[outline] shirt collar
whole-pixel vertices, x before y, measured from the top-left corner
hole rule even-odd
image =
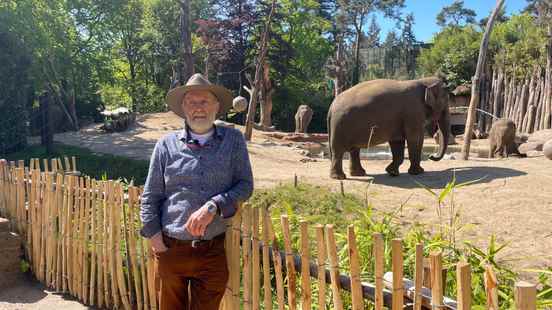
[[[189,142],[189,139],[191,139],[190,129],[189,126],[185,125],[185,126],[178,134],[178,140],[179,140],[185,143]],[[224,135],[223,130],[224,132],[223,127],[220,127],[213,124],[213,125],[214,132],[213,137],[220,139],[221,141]]]

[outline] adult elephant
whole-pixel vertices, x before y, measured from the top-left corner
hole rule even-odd
[[[355,176],[362,176],[366,174],[360,163],[360,149],[368,146],[369,139],[372,146],[386,142],[390,144],[393,157],[392,163],[387,166],[386,170],[390,176],[399,176],[399,167],[404,159],[405,140],[407,143],[411,165],[408,172],[413,175],[423,173],[423,169],[420,165],[424,136],[424,129],[426,122],[432,122],[432,135],[439,129],[439,153],[431,155],[430,159],[437,161],[443,158],[448,144],[450,125],[450,118],[448,105],[449,93],[442,81],[435,76],[423,79],[406,81],[386,80],[375,80],[361,83],[347,90],[336,97],[330,107],[327,118],[331,159],[331,166],[330,177],[337,179],[346,179],[342,166],[342,159],[345,152],[350,152],[350,175]]]

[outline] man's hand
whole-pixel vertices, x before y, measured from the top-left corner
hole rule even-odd
[[[150,239],[150,243],[152,250],[156,253],[161,253],[167,251],[168,249],[164,243],[163,240],[162,236],[162,232],[160,232],[151,237]]]
[[[203,236],[208,225],[213,221],[215,214],[210,213],[208,210],[208,204],[205,204],[199,209],[193,213],[191,215],[188,220],[184,226],[184,228],[188,230],[192,236],[200,237]]]

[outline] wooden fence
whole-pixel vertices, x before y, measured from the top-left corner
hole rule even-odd
[[[0,215],[10,219],[14,230],[20,233],[24,240],[25,255],[36,278],[50,288],[70,294],[86,304],[103,308],[154,309],[158,307],[155,276],[155,263],[148,243],[137,234],[141,225],[138,214],[141,189],[130,185],[126,191],[123,184],[112,181],[98,181],[76,175],[76,162],[65,159],[65,170],[59,160],[53,160],[48,171],[48,161],[43,160],[42,171],[38,160],[31,160],[30,167],[25,167],[23,161],[8,163],[0,161]],[[375,284],[361,282],[359,257],[354,226],[347,228],[348,275],[341,274],[333,225],[310,225],[301,220],[298,232],[291,232],[288,217],[284,215],[279,219],[283,240],[277,241],[269,209],[250,208],[246,203],[231,221],[226,234],[226,247],[230,276],[221,310],[254,309],[342,309],[350,304],[351,309],[366,309],[370,300],[376,309],[401,309],[407,305],[415,309],[471,309],[471,266],[463,261],[457,264],[457,301],[443,296],[444,286],[441,253],[431,253],[428,259],[423,257],[423,244],[416,245],[415,280],[403,279],[403,255],[401,239],[392,240],[392,272],[384,273],[384,243],[382,234],[374,234]],[[536,309],[536,286],[521,282],[516,285],[516,309]],[[493,271],[489,267],[486,274],[488,309],[498,309],[498,291]],[[298,233],[299,251],[295,253],[291,242]],[[316,260],[311,257],[311,244],[316,250]],[[424,259],[429,261],[430,269],[424,269]],[[278,245],[283,243],[283,252]]]
[[[532,73],[524,78],[517,78],[511,75],[506,74],[504,68],[497,68],[482,82],[480,108],[500,118],[508,118],[514,121],[517,127],[518,132],[525,133],[531,133],[538,130],[544,129],[548,129],[552,127],[552,67],[549,63],[546,68],[540,67],[535,67]],[[489,131],[492,123],[492,118],[478,113],[478,122],[480,130]]]

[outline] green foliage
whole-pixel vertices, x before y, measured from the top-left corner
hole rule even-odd
[[[463,24],[471,24],[475,23],[476,12],[473,10],[464,7],[464,0],[455,0],[451,5],[443,7],[439,14],[437,15],[436,20],[438,25],[442,27],[449,26],[460,26]]]
[[[519,77],[524,77],[531,73],[536,65],[543,65],[545,61],[545,52],[546,42],[545,27],[537,23],[535,17],[525,14],[515,15],[503,22],[497,23],[493,29],[487,54],[489,64],[500,68]],[[470,83],[476,67],[480,43],[482,36],[482,30],[472,25],[462,27],[454,26],[446,27],[434,36],[432,48],[424,49],[418,58],[418,67],[422,74],[428,75],[440,72],[445,75],[452,88],[464,83]]]
[[[148,161],[130,159],[126,157],[110,155],[106,154],[94,153],[87,149],[59,144],[54,144],[54,149],[52,154],[46,154],[45,147],[35,146],[31,146],[21,151],[9,154],[6,158],[8,160],[24,160],[28,163],[31,158],[47,159],[68,157],[75,156],[77,161],[77,167],[80,172],[90,177],[103,180],[112,179],[127,179],[138,185],[144,184],[148,170]]]
[[[464,83],[469,83],[475,70],[479,50],[479,46],[482,35],[474,26],[468,26],[464,27],[446,27],[433,38],[433,44],[431,48],[422,50],[418,59],[418,65],[421,72],[426,75],[432,75],[441,72],[446,78],[452,88]]]

